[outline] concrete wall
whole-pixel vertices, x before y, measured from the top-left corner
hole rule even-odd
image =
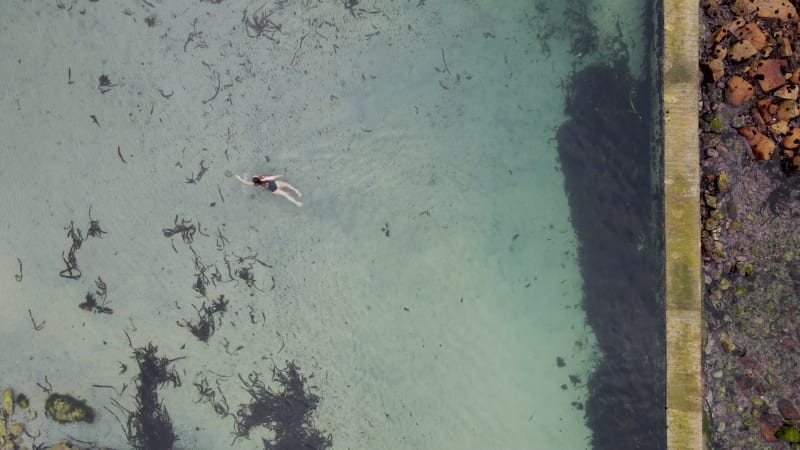
[[[664,56],[663,65],[664,87],[664,134],[665,138],[664,161],[666,288],[667,400],[667,444],[669,450],[688,449],[703,450],[701,360],[702,316],[700,236],[698,120],[698,63],[699,3],[695,0],[664,0]]]

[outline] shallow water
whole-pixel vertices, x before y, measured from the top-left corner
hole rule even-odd
[[[604,60],[621,41],[630,56],[621,70],[646,79],[648,50],[640,34],[646,31],[638,3],[552,5],[530,1],[366,2],[349,10],[340,2],[296,1],[246,4],[232,1],[123,3],[63,0],[47,6],[21,2],[0,6],[0,50],[9,62],[0,67],[0,184],[0,264],[5,352],[0,369],[2,383],[27,394],[40,416],[28,424],[46,444],[67,436],[112,447],[127,447],[124,421],[136,408],[136,386],[142,384],[133,351],[152,342],[180,376],[181,384],[165,383],[156,391],[172,422],[179,448],[264,448],[261,438],[281,441],[276,426],[254,427],[246,438],[233,439],[251,397],[244,388],[249,374],[258,373],[274,393],[284,390],[271,376],[292,361],[305,379],[305,392],[320,399],[301,426],[330,437],[332,448],[589,448],[593,440],[587,413],[602,411],[588,387],[604,385],[592,372],[612,360],[587,315],[586,273],[598,260],[581,256],[579,239],[592,239],[575,228],[576,195],[567,193],[557,133],[565,122],[566,90],[577,70]],[[93,424],[57,425],[43,417],[44,387],[87,400],[98,412]],[[263,190],[238,183],[233,175],[279,174],[303,193],[301,209]],[[188,329],[221,294],[228,303],[224,314],[213,314],[214,332],[202,343]],[[608,240],[650,243],[651,223],[615,227],[611,216]],[[574,37],[579,25],[594,24],[598,46],[591,51]],[[220,414],[198,388],[205,382],[226,407]],[[601,185],[624,186],[626,176],[594,174]],[[614,166],[650,170],[647,156],[642,160],[611,161]],[[112,314],[81,309],[89,292]],[[642,298],[643,313],[633,312],[633,322],[658,310],[654,299]],[[194,234],[164,236],[179,224],[194,226]],[[92,219],[108,234],[86,237]],[[281,28],[257,36],[255,21]],[[629,253],[622,252],[614,264],[630,265]],[[627,380],[615,365],[608,377]],[[65,271],[72,246],[75,268]],[[637,357],[654,348],[632,348]],[[654,366],[639,369],[648,380]],[[80,246],[67,234],[71,223]]]

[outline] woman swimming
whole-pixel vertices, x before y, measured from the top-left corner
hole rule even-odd
[[[265,176],[256,176],[248,180],[236,174],[237,179],[244,184],[254,186],[263,186],[267,188],[267,190],[276,195],[282,196],[299,207],[300,207],[304,204],[296,200],[283,190],[285,188],[294,192],[299,197],[303,197],[299,190],[288,183],[276,179],[283,175]]]

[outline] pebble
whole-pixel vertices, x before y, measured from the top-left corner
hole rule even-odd
[[[800,413],[794,406],[790,400],[782,398],[778,400],[777,405],[779,411],[785,420],[794,421],[800,420]]]
[[[712,376],[715,378],[720,378],[723,376],[723,372],[722,370],[718,370],[714,372],[713,371]]]

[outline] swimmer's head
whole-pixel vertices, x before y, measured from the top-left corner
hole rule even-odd
[[[252,179],[252,182],[257,185],[259,185],[263,184],[260,177],[256,176],[255,175]]]

